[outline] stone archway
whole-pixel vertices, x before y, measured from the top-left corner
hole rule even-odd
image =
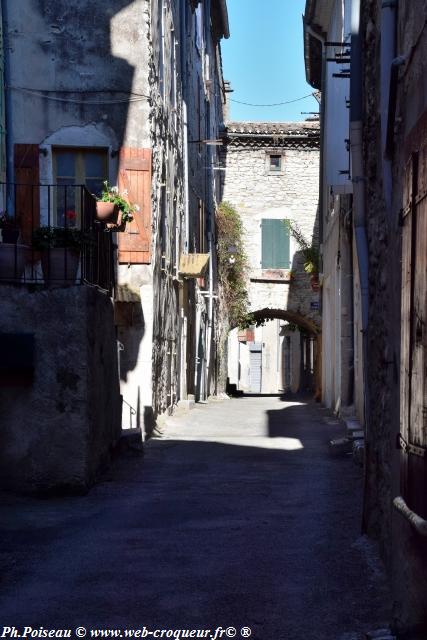
[[[297,312],[289,310],[266,308],[251,312],[256,321],[264,319],[282,319],[295,324],[299,326],[313,336],[319,336],[321,332],[320,328],[312,318],[308,318]]]
[[[230,380],[239,390],[250,393],[281,393],[285,391],[311,391],[316,399],[321,399],[321,329],[312,317],[306,317],[298,311],[266,307],[250,311],[257,328],[243,331],[233,330],[238,336],[239,344],[237,350],[234,344],[234,367],[229,365]],[[266,371],[265,367],[272,367],[276,361],[277,389],[271,388],[271,378],[274,373]],[[283,323],[272,324],[271,320],[281,320],[297,327],[286,329],[287,324]],[[260,375],[254,375],[253,370],[254,366],[260,367]],[[260,378],[259,389],[252,386]],[[229,343],[229,349],[236,339],[235,335]],[[274,343],[277,336],[276,349]],[[267,376],[269,382],[264,381]]]

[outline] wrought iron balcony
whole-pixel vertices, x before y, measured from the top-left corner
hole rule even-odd
[[[114,286],[114,253],[112,235],[104,223],[96,219],[96,200],[85,186],[65,184],[45,185],[0,183],[0,202],[4,203],[0,221],[1,240],[0,245],[0,281],[19,285],[26,284],[45,286],[65,286],[84,284],[95,286],[111,294]]]

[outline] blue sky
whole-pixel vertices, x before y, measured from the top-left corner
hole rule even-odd
[[[233,100],[259,104],[267,104],[288,101],[308,94],[313,90],[305,81],[303,46],[302,15],[305,7],[305,0],[227,0],[231,38],[222,42],[224,77],[231,82],[234,93],[230,95]],[[318,105],[314,98],[310,97],[304,100],[288,105],[268,108],[252,107],[231,103],[231,120],[255,120],[275,121],[304,120],[307,116],[301,115],[301,111],[318,111]]]

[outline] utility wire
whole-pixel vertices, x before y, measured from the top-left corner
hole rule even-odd
[[[230,99],[230,101],[236,103],[248,106],[257,107],[272,107],[281,106],[301,101],[309,97],[314,97],[314,93],[313,92],[301,97],[287,101],[277,103],[267,104],[256,104],[240,101],[234,99]]]
[[[99,105],[119,104],[132,102],[138,102],[150,98],[147,95],[130,92],[120,91],[93,91],[89,90],[81,91],[57,90],[53,91],[45,90],[35,90],[22,87],[6,87],[6,89],[22,92],[52,101],[78,104]],[[77,94],[82,93],[118,93],[125,94],[129,97],[123,98],[119,98],[108,100],[97,100],[77,99],[61,97],[47,94],[56,93],[73,93]]]

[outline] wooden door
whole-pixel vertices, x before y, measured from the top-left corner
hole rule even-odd
[[[402,299],[401,368],[401,432],[400,436],[401,458],[401,483],[402,493],[410,508],[423,517],[427,517],[427,354],[427,333],[426,329],[427,311],[427,144],[416,154],[412,155],[406,169],[404,196],[402,249]]]

